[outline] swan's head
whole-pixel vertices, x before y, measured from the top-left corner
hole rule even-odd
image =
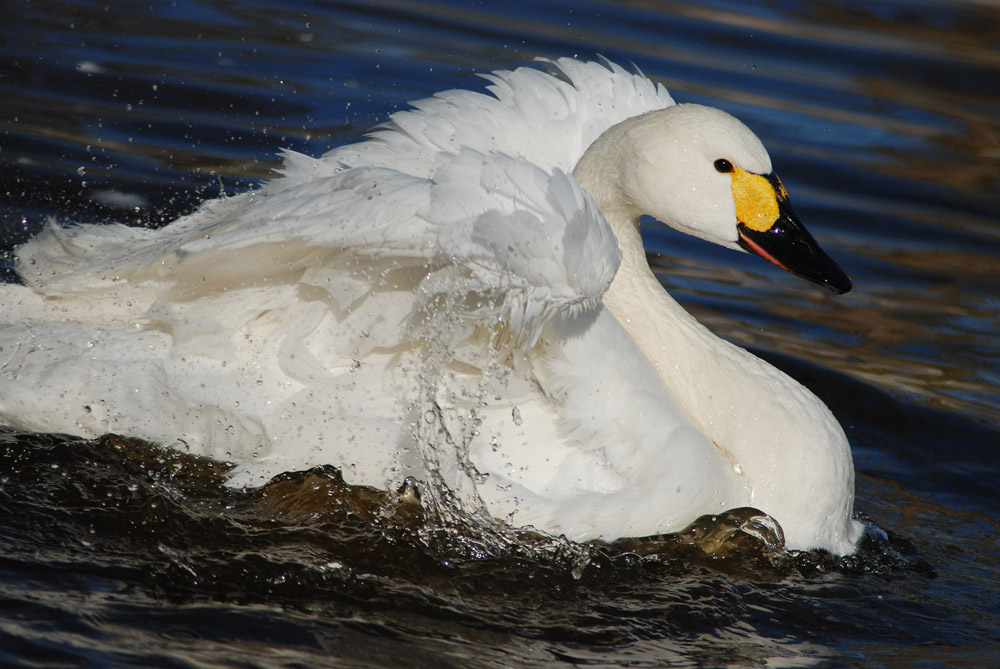
[[[597,201],[621,210],[632,219],[647,214],[680,231],[731,248],[752,252],[788,271],[822,285],[839,294],[851,289],[850,279],[820,248],[791,208],[785,187],[773,172],[769,155],[756,135],[734,117],[718,109],[694,104],[680,104],[627,120],[601,136],[588,151],[575,171],[589,190],[598,190]]]

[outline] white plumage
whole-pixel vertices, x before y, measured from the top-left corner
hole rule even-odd
[[[445,483],[467,501],[482,502],[493,516],[578,539],[639,536],[680,529],[699,515],[741,506],[758,506],[782,523],[789,547],[851,553],[861,526],[852,520],[853,469],[844,433],[821,402],[794,381],[702,328],[661,289],[645,262],[636,224],[641,213],[727,246],[736,247],[739,192],[712,161],[724,157],[751,174],[770,174],[770,160],[751,132],[720,111],[674,104],[664,88],[616,66],[561,59],[547,73],[531,68],[488,74],[490,95],[453,90],[416,103],[360,143],[339,148],[318,159],[287,152],[282,176],[254,192],[213,201],[157,232],[120,226],[50,227],[17,251],[23,285],[0,288],[0,420],[18,428],[90,435],[117,432],[235,463],[234,485],[256,485],[281,472],[332,463],[349,482],[389,488],[408,476]]]

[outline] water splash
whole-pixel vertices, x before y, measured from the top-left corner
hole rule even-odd
[[[422,535],[427,543],[477,559],[521,551],[525,547],[518,533],[495,519],[476,489],[488,479],[477,468],[470,457],[473,440],[487,438],[479,432],[482,422],[477,410],[486,403],[490,389],[495,393],[503,356],[505,338],[501,326],[486,330],[466,314],[483,311],[484,304],[467,277],[455,272],[438,272],[435,295],[422,306],[421,314],[410,334],[411,339],[422,343],[423,353],[418,377],[419,389],[414,414],[420,417],[413,425],[413,433],[427,478],[420,499],[434,521],[422,527]],[[468,373],[468,348],[476,350],[478,376]]]

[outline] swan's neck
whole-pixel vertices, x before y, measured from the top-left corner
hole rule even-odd
[[[620,222],[613,226],[621,248],[622,260],[618,273],[604,296],[604,305],[633,338],[669,389],[704,433],[725,450],[731,450],[723,426],[727,424],[725,406],[730,412],[745,399],[740,397],[726,397],[734,375],[743,376],[747,362],[744,352],[720,339],[697,321],[666,292],[649,267],[639,232],[638,221]]]
[[[693,318],[665,291],[649,268],[639,229],[642,211],[629,197],[625,183],[633,176],[625,172],[633,166],[636,150],[628,130],[637,119],[630,119],[607,130],[587,150],[574,170],[574,175],[604,215],[618,242],[622,256],[621,265],[603,300],[604,304],[636,342],[670,390],[707,435],[715,439],[711,427],[714,421],[700,389],[706,386],[702,371],[706,368],[719,368],[719,351],[727,353],[730,346],[716,337]],[[611,171],[607,166],[618,166]]]
[[[774,391],[772,375],[779,377],[779,384],[793,386],[792,393],[807,392],[789,379],[747,352],[720,339],[699,323],[670,296],[655,277],[647,262],[639,228],[642,211],[630,196],[628,183],[635,178],[636,155],[640,153],[629,130],[642,116],[611,127],[589,147],[574,170],[574,175],[604,215],[619,244],[623,259],[615,278],[603,298],[604,304],[634,340],[679,402],[702,431],[737,462],[761,460],[760,442],[773,441],[768,434],[747,434],[746,429],[761,431],[745,424],[748,415],[754,423],[769,408],[761,406],[760,397]]]
[[[657,372],[666,387],[706,437],[728,456],[747,491],[741,503],[767,510],[783,524],[792,549],[825,544],[850,553],[860,527],[849,520],[853,502],[853,465],[846,436],[826,406],[803,386],[741,348],[720,339],[695,320],[663,289],[648,265],[638,227],[643,212],[631,193],[637,180],[636,170],[647,169],[630,128],[644,117],[636,117],[610,128],[590,146],[574,170],[574,176],[595,201],[617,238],[622,255],[621,267],[602,301],[629,334]]]
[[[728,456],[747,491],[744,504],[768,510],[782,522],[789,537],[798,536],[800,542],[823,541],[838,543],[844,552],[849,552],[858,530],[849,520],[853,501],[853,469],[846,437],[827,407],[804,387],[746,351],[717,337],[685,311],[663,288],[648,265],[639,230],[639,214],[617,197],[614,186],[599,182],[585,183],[596,174],[581,170],[582,185],[589,190],[616,235],[622,254],[622,265],[603,299],[605,307],[612,313],[650,361],[668,389],[706,437]],[[814,532],[823,527],[815,537],[802,539],[802,532]]]

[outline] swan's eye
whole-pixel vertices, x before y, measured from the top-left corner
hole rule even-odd
[[[733,172],[733,166],[728,160],[724,159],[719,159],[714,162],[714,166],[717,171],[721,173],[729,173]]]

